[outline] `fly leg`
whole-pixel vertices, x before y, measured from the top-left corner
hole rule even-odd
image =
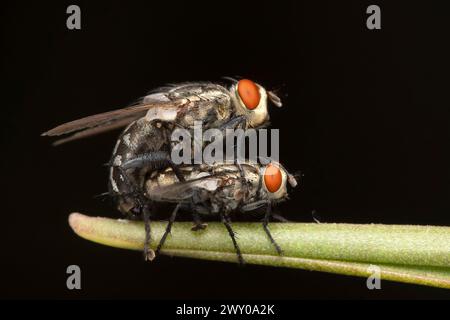
[[[165,242],[168,235],[171,231],[172,226],[174,222],[178,211],[181,205],[179,202],[176,206],[169,219],[165,232],[160,240],[160,241],[155,252],[156,255],[158,255],[161,249]]]
[[[244,265],[244,260],[241,253],[240,249],[236,240],[235,233],[232,228],[231,225],[230,220],[227,214],[223,213],[221,213],[221,219],[227,229],[228,232],[232,240],[238,259],[240,265]]]
[[[178,166],[171,160],[169,160],[168,163],[170,167],[171,167],[179,181],[181,182],[185,182],[185,179]]]
[[[166,151],[152,151],[154,152],[145,153],[138,155],[132,159],[128,160],[121,165],[122,170],[126,170],[132,168],[140,168],[147,167],[151,170],[161,170],[166,168],[170,166],[179,180],[184,183],[185,179],[178,167],[170,158],[170,153]]]
[[[206,229],[207,225],[207,223],[203,223],[198,213],[195,212],[193,213],[192,214],[194,222],[194,226],[190,229],[193,231],[203,230]]]
[[[118,166],[119,171],[125,182],[129,191],[127,194],[123,194],[123,196],[131,196],[134,200],[137,205],[137,212],[130,211],[130,215],[137,214],[139,213],[143,219],[145,227],[144,257],[145,260],[153,260],[155,256],[154,251],[150,249],[151,235],[150,222],[150,218],[151,206],[153,209],[153,204],[150,200],[146,198],[142,191],[137,187],[135,183],[131,181],[128,175],[122,167]]]
[[[144,204],[142,208],[145,227],[145,232],[144,253],[144,259],[147,261],[152,261],[155,257],[155,252],[151,249],[150,248],[151,237],[150,220],[150,209],[148,204]]]
[[[217,128],[220,130],[225,132],[226,129],[235,129],[240,128],[245,129],[246,123],[246,117],[241,115],[242,116],[237,116],[226,122]]]
[[[245,173],[243,169],[241,164],[238,159],[235,159],[235,162],[238,168],[240,174],[240,178],[241,186],[244,190],[244,201],[246,200],[249,195],[250,185],[249,181],[247,181],[245,177]]]
[[[194,222],[194,226],[190,229],[193,231],[203,230],[207,228],[207,224],[202,222],[200,217],[199,212],[201,212],[205,214],[209,213],[209,209],[205,208],[202,204],[206,203],[205,202],[209,197],[209,193],[205,193],[203,190],[203,192],[197,189],[193,189],[193,195],[190,200],[190,206]]]
[[[272,207],[270,201],[269,203],[268,201],[265,215],[263,219],[263,228],[265,232],[269,238],[271,242],[274,246],[278,254],[282,256],[283,252],[279,245],[276,242],[272,236],[268,227],[269,220],[272,214]]]
[[[135,195],[138,206],[138,210],[139,210],[143,218],[145,229],[144,254],[145,261],[152,261],[155,257],[155,252],[150,248],[151,238],[151,234],[150,215],[154,208],[154,203],[147,199],[142,192],[136,191]]]
[[[150,261],[154,259],[155,255],[154,251],[150,247],[151,238],[150,219],[151,212],[154,211],[154,203],[145,197],[144,194],[136,189],[132,189],[132,191],[126,195],[132,197],[134,205],[134,207],[129,209],[128,214],[135,218],[139,216],[143,218],[145,229],[144,254],[144,259]]]

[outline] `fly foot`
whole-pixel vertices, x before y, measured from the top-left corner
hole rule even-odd
[[[208,224],[206,223],[197,223],[199,224],[195,224],[191,229],[192,231],[205,230],[207,228]]]
[[[153,261],[155,259],[156,255],[154,250],[150,249],[149,249],[145,252],[144,253],[144,257],[145,261]]]

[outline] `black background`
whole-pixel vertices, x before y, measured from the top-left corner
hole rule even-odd
[[[387,282],[377,291],[366,290],[365,279],[306,271],[208,262],[178,258],[160,257],[153,263],[144,263],[139,253],[100,246],[78,238],[68,227],[67,218],[70,212],[79,211],[93,215],[120,217],[111,206],[92,197],[106,190],[107,172],[102,164],[108,161],[118,132],[111,133],[55,148],[40,133],[58,124],[84,116],[125,106],[151,89],[169,82],[196,80],[220,80],[221,76],[240,75],[255,80],[269,88],[283,86],[285,107],[271,110],[272,126],[281,132],[281,161],[292,170],[300,170],[305,174],[301,186],[281,208],[287,218],[295,221],[312,222],[311,211],[316,210],[322,222],[450,225],[449,155],[448,42],[449,37],[448,12],[439,2],[423,1],[413,4],[409,1],[374,2],[382,9],[382,29],[373,31],[366,29],[366,9],[370,1],[230,1],[223,2],[120,1],[61,1],[57,4],[26,2],[2,3],[2,75],[7,84],[2,93],[2,236],[0,296],[4,298],[354,298],[450,298],[446,290]],[[69,32],[66,27],[66,7],[77,3],[82,9],[82,30]],[[82,268],[82,291],[66,290],[66,266],[76,264]]]

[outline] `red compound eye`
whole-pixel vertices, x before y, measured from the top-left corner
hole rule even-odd
[[[247,79],[243,79],[238,82],[237,89],[238,89],[238,93],[240,97],[247,109],[252,110],[256,108],[259,104],[260,100],[260,94],[258,86],[252,81]]]
[[[282,183],[282,176],[281,172],[279,168],[271,164],[269,164],[266,168],[264,172],[264,182],[266,187],[269,192],[273,193],[277,192],[280,188]]]

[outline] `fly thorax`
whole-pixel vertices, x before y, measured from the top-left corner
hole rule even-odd
[[[217,119],[221,122],[222,122],[231,118],[231,110],[229,106],[229,104],[221,104],[217,106],[216,111],[217,115]]]

